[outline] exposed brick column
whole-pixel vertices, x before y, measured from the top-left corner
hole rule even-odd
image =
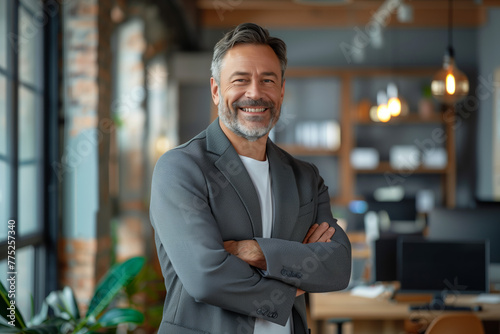
[[[97,220],[97,258],[95,279],[98,280],[108,271],[111,262],[110,258],[112,245],[111,240],[111,215],[112,205],[109,194],[109,180],[110,136],[115,130],[111,114],[112,81],[111,78],[112,61],[113,57],[111,47],[111,36],[114,26],[110,18],[112,1],[99,1],[98,22],[98,30],[99,34],[97,52],[98,74],[97,78],[99,95],[98,106],[97,110],[99,122],[98,129],[102,136],[102,140],[99,141],[99,206],[100,204]]]
[[[63,3],[63,43],[64,101],[63,112],[65,120],[64,147],[62,160],[65,167],[62,181],[63,185],[63,216],[62,237],[58,244],[61,286],[69,286],[74,290],[81,311],[85,312],[92,297],[99,278],[109,269],[111,252],[109,184],[108,166],[109,162],[109,139],[113,126],[110,115],[111,95],[111,38],[112,22],[110,18],[110,2],[93,0],[71,0]]]

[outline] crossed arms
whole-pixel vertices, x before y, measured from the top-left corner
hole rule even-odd
[[[244,240],[238,241],[231,240],[223,242],[225,250],[231,254],[236,256],[250,265],[263,270],[267,270],[267,263],[264,255],[258,243],[254,240]],[[335,232],[335,227],[330,227],[328,223],[324,222],[321,224],[313,224],[306,235],[302,243],[306,244],[318,242],[331,242],[331,238]],[[296,297],[297,297],[305,293],[305,291],[297,287]]]

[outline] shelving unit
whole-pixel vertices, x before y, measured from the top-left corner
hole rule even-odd
[[[289,153],[293,155],[304,156],[335,156],[339,155],[340,150],[333,150],[321,148],[311,148],[299,145],[281,144],[279,144],[280,147]]]
[[[294,145],[277,143],[290,153],[294,155],[306,157],[336,157],[338,166],[338,192],[333,196],[332,203],[345,206],[354,199],[359,199],[363,197],[355,192],[358,175],[378,175],[383,176],[389,174],[408,176],[408,174],[424,177],[432,174],[440,176],[442,181],[443,206],[451,207],[455,205],[456,171],[455,140],[454,128],[455,118],[453,110],[449,110],[444,113],[440,112],[425,118],[420,117],[417,113],[411,112],[407,116],[396,118],[386,123],[381,123],[359,119],[356,108],[357,104],[353,96],[353,83],[357,80],[376,80],[380,78],[404,77],[409,79],[418,78],[431,78],[438,68],[367,69],[303,68],[292,68],[287,70],[287,78],[298,79],[325,78],[337,78],[340,82],[338,96],[339,96],[338,107],[340,112],[336,120],[340,123],[341,139],[341,147],[337,150],[329,150],[318,148],[311,148]],[[393,168],[388,161],[382,159],[376,169],[355,169],[351,164],[350,155],[357,142],[356,128],[363,127],[381,127],[389,129],[393,127],[404,126],[416,127],[421,126],[435,125],[443,130],[443,135],[446,139],[444,144],[447,154],[447,165],[443,168],[430,168],[423,166],[419,166],[413,170]],[[325,116],[333,115],[333,110],[324,110]]]
[[[391,119],[390,121],[386,123],[369,121],[363,120],[356,120],[355,123],[360,125],[381,126],[390,126],[396,124],[407,124],[411,125],[420,124],[439,124],[443,123],[443,119],[441,115],[436,114],[424,119],[418,115],[414,112],[410,112],[410,114],[406,116]]]
[[[355,173],[362,174],[381,174],[385,173],[404,174],[409,174],[407,173],[416,174],[443,174],[447,173],[447,168],[430,168],[422,166],[418,166],[417,168],[413,169],[396,169],[392,167],[388,161],[381,161],[376,169],[354,169]]]

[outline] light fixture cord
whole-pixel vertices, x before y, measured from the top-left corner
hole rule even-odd
[[[451,0],[449,0],[449,15],[448,22],[449,20],[448,35],[448,52],[451,57],[454,57],[454,51],[452,43],[452,36],[453,18],[453,14],[452,16],[453,10],[453,6],[452,8],[453,1]]]

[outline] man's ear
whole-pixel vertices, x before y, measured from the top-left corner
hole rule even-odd
[[[219,87],[214,78],[212,77],[211,76],[210,83],[211,87],[211,91],[212,99],[215,105],[218,106],[220,97],[219,96]]]

